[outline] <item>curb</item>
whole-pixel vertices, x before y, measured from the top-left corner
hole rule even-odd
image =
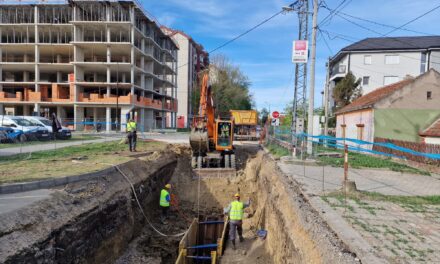
[[[29,182],[0,185],[0,194],[7,194],[23,192],[41,189],[44,189],[56,187],[85,180],[87,180],[102,177],[117,170],[113,167],[112,167],[96,172],[79,175],[69,176],[58,178]]]

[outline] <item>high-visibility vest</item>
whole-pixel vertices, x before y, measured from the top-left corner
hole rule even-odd
[[[136,130],[136,122],[128,122],[127,125],[127,130],[128,132],[132,132]]]
[[[242,202],[237,201],[233,201],[231,204],[231,207],[229,215],[231,221],[232,220],[241,220],[243,219],[243,215],[244,205]]]
[[[161,190],[160,199],[160,206],[165,207],[169,207],[171,202],[167,201],[166,197],[170,194],[169,193],[167,190],[163,189]]]

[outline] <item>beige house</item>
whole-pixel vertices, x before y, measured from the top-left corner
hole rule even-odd
[[[428,127],[440,118],[440,74],[435,70],[432,69],[416,78],[409,78],[377,89],[357,99],[350,104],[336,112],[337,121],[336,134],[337,137],[357,139],[372,142],[377,138],[382,138],[415,142],[421,142],[419,133]]]

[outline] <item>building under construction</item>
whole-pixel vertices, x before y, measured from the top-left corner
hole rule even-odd
[[[173,40],[164,34],[156,23],[143,9],[137,0],[123,1],[78,0],[62,1],[40,0],[42,1],[0,1],[0,114],[25,115],[49,115],[55,112],[64,124],[81,131],[87,125],[102,123],[102,128],[108,130],[124,129],[124,124],[129,117],[136,118],[142,131],[158,128],[175,127],[177,106],[176,94],[177,66],[177,47]]]

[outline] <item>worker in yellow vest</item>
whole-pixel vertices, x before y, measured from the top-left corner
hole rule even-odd
[[[169,191],[171,190],[171,184],[167,183],[169,184],[166,184],[164,189],[161,190],[160,197],[161,216],[161,222],[164,224],[166,224],[166,220],[168,216],[168,211],[170,207],[171,198],[170,195]]]
[[[127,124],[126,129],[128,134],[127,135],[129,147],[130,152],[134,151],[135,153],[136,151],[136,146],[137,138],[136,129],[137,125],[135,121],[132,119],[131,118]]]
[[[229,222],[230,226],[229,231],[229,239],[231,240],[233,247],[234,251],[236,249],[235,244],[236,231],[237,233],[238,231],[239,241],[243,242],[244,239],[242,233],[243,232],[242,227],[242,223],[244,211],[245,208],[249,207],[250,203],[250,198],[247,203],[240,202],[240,195],[241,194],[237,193],[233,196],[235,197],[235,201],[231,202],[224,210],[224,213],[227,214],[229,213]]]

